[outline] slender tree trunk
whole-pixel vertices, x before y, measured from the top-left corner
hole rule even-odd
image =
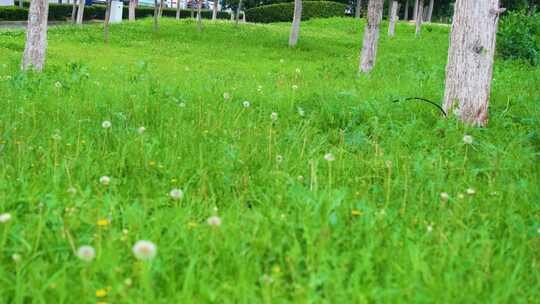
[[[19,2],[19,7],[22,8],[23,8],[23,0],[19,0],[18,4]]]
[[[425,0],[419,0],[419,4],[417,13],[416,24],[416,37],[419,37],[421,33],[421,30],[423,18],[423,1]]]
[[[202,31],[202,16],[201,12],[202,8],[202,0],[198,0],[197,17],[197,22],[198,30],[201,31]]]
[[[192,19],[195,18],[194,6],[193,5],[193,0],[189,2],[191,12],[189,13],[191,13],[191,17]]]
[[[236,25],[238,25],[240,16],[240,12],[242,8],[242,6],[243,0],[239,0],[239,4],[237,8],[236,17]]]
[[[159,11],[158,4],[158,0],[154,0],[154,22],[153,26],[154,32],[157,32],[158,30],[158,19]]]
[[[233,10],[231,9],[230,16],[230,20],[232,23],[235,19],[235,15]]]
[[[360,68],[360,72],[365,73],[369,73],[373,68],[375,64],[378,46],[378,43],[380,32],[379,26],[382,19],[383,11],[383,6],[384,0],[369,0],[368,9],[367,24],[365,28],[364,34],[363,45],[361,53]]]
[[[107,0],[107,4],[106,9],[104,24],[104,40],[105,44],[108,44],[109,40],[109,27],[111,11],[111,5],[112,0]]]
[[[430,0],[429,7],[427,15],[427,19],[426,21],[431,23],[432,21],[432,17],[434,6],[434,0]]]
[[[79,3],[77,13],[77,24],[82,25],[83,23],[84,17],[85,1],[83,0],[79,0]]]
[[[355,18],[359,19],[360,17],[361,19],[361,12],[362,0],[358,0],[356,1]]]
[[[398,2],[397,1],[393,1],[391,5],[390,16],[390,21],[389,25],[388,34],[391,38],[392,37],[395,35],[395,25],[398,19],[398,15],[397,14],[399,6]]]
[[[48,8],[48,0],[31,0],[28,16],[28,23],[26,37],[26,42],[22,62],[22,69],[25,70],[33,69],[36,71],[42,71],[45,62],[47,43],[47,30]]]
[[[164,0],[160,0],[159,11],[159,18],[163,17],[162,16],[164,5]]]
[[[218,10],[219,1],[218,0],[214,0],[213,12],[212,16],[212,20],[215,21],[217,20]]]
[[[289,46],[294,48],[297,44],[299,35],[301,19],[302,15],[302,0],[295,0],[294,3],[294,12],[293,19],[290,36],[289,41]]]
[[[73,0],[72,7],[71,21],[74,25],[76,23],[77,19],[77,5],[75,0]]]
[[[176,19],[179,20],[180,18],[180,11],[181,13],[180,4],[180,0],[177,0],[176,13]]]
[[[406,0],[405,9],[404,16],[404,20],[408,21],[409,19],[409,0]]]
[[[136,17],[135,12],[136,4],[135,0],[129,0],[129,10],[128,15],[129,13],[129,21],[135,21]]]
[[[413,20],[417,21],[415,20],[417,20],[419,5],[419,0],[416,0],[415,3],[413,14]]]
[[[444,100],[444,110],[449,114],[455,114],[462,121],[467,124],[477,126],[486,126],[488,122],[488,110],[496,42],[496,35],[499,16],[504,10],[499,8],[499,0],[485,0],[479,1],[457,0],[454,9],[454,14],[446,72],[446,82]]]

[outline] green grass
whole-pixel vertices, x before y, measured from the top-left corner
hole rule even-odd
[[[0,32],[0,214],[9,211],[13,219],[0,225],[0,303],[269,303],[363,303],[367,302],[472,303],[533,303],[540,295],[540,91],[540,70],[515,62],[496,61],[488,128],[467,128],[452,118],[444,120],[433,105],[415,102],[391,103],[398,97],[419,96],[440,102],[443,95],[449,28],[426,27],[421,38],[415,39],[412,25],[399,24],[396,37],[388,40],[384,26],[376,69],[368,76],[358,76],[357,71],[363,24],[349,18],[303,22],[299,48],[287,48],[289,24],[235,26],[226,22],[206,23],[200,34],[193,21],[162,20],[159,35],[152,34],[151,19],[111,26],[111,45],[103,45],[100,25],[50,29],[47,68],[41,75],[18,71],[25,38],[22,31]],[[130,248],[139,239],[152,240],[158,247],[157,257],[149,263],[135,260]],[[78,259],[73,250],[86,243],[96,248],[97,258],[88,264]],[[216,213],[224,222],[216,229],[206,224],[206,219]],[[174,188],[183,189],[183,200],[174,202],[167,194]],[[105,175],[112,177],[110,186],[100,185],[99,178]],[[474,137],[472,146],[463,143],[465,133]],[[325,162],[324,154],[333,153],[335,162]],[[451,195],[447,203],[441,202],[440,192]],[[110,130],[100,127],[106,119],[112,122]],[[108,218],[110,225],[98,226],[97,222]],[[272,123],[271,112],[279,113],[278,120]],[[147,131],[141,136],[136,130],[143,125]],[[19,263],[11,260],[14,253],[21,256]],[[475,195],[465,194],[468,188],[475,188]],[[222,97],[226,91],[233,97],[227,101]],[[107,295],[95,297],[102,288]]]

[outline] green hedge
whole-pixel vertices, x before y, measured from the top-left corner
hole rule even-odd
[[[260,23],[283,22],[287,22],[292,21],[294,12],[294,3],[279,3],[281,4],[276,4],[257,7],[246,10],[246,17],[247,21]],[[340,16],[345,16],[346,5],[345,4],[328,1],[308,1],[303,3],[302,19],[305,20],[312,18],[326,18]]]
[[[0,7],[0,21],[24,21],[28,19],[28,8],[10,7]],[[72,5],[68,4],[49,4],[49,21],[63,21],[71,19]],[[103,20],[105,15],[105,6],[101,5],[94,5],[90,6],[86,6],[84,12],[84,20],[98,19]],[[154,9],[150,7],[140,7],[136,9],[136,17],[139,18],[153,16]],[[162,15],[166,17],[176,17],[176,9],[164,9]],[[189,18],[191,15],[191,10],[180,10],[180,18]],[[218,12],[218,19],[229,19],[230,17],[229,13],[225,12]],[[212,12],[208,10],[204,10],[201,17],[209,19],[212,17]],[[128,7],[124,7],[123,14],[124,19],[128,19]]]

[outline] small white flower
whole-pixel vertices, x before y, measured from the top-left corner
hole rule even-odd
[[[298,89],[298,85],[293,85],[292,88],[293,90],[297,90]]]
[[[147,129],[143,126],[142,126],[138,128],[137,131],[140,135],[144,134],[146,130]]]
[[[223,94],[224,101],[225,99],[226,101],[230,99],[231,97],[230,93],[226,92]]]
[[[100,177],[99,181],[101,184],[106,186],[110,184],[110,177],[106,176],[101,176],[103,177]]]
[[[111,122],[106,120],[107,121],[103,121],[102,123],[102,127],[105,129],[107,129],[111,127],[112,125],[112,123]]]
[[[274,112],[272,112],[271,115],[271,120],[275,122],[276,121],[278,120],[278,113]]]
[[[277,155],[276,157],[276,161],[279,163],[281,163],[283,160],[283,156],[281,155]]]
[[[332,153],[328,153],[326,154],[325,154],[324,158],[326,161],[331,162],[335,161],[335,158],[333,154]]]
[[[298,114],[302,117],[306,116],[305,115],[305,112],[303,108],[299,107],[298,108]]]
[[[209,225],[215,227],[217,227],[221,225],[222,221],[220,217],[216,216],[212,216],[207,219],[208,226]]]
[[[467,194],[472,196],[472,194],[473,196],[476,192],[474,188],[468,188],[466,191]]]
[[[248,101],[244,101],[243,104],[244,108],[249,108],[250,106],[250,102]]]
[[[11,214],[9,213],[2,213],[4,214],[0,214],[0,223],[5,223],[9,222],[12,218]]]
[[[181,200],[183,197],[183,191],[180,189],[172,189],[169,194],[170,197],[174,200]]]
[[[77,251],[77,257],[83,261],[88,262],[92,261],[95,258],[96,254],[95,250],[93,247],[86,245],[79,247]]]
[[[447,202],[449,199],[449,194],[445,192],[441,192],[443,193],[440,193],[440,198],[442,202]]]
[[[427,226],[427,232],[430,233],[433,231],[433,227],[431,224]]]
[[[463,140],[464,143],[468,145],[471,145],[473,142],[473,137],[470,135],[464,135]]]
[[[149,241],[145,240],[140,240],[135,243],[135,244],[132,249],[134,255],[137,259],[142,260],[144,261],[153,259],[156,256],[157,252],[157,248],[155,244]]]
[[[12,259],[15,263],[19,263],[22,259],[21,255],[15,253],[15,254],[12,255]]]
[[[54,84],[56,88],[62,88],[62,83],[58,81],[56,82],[54,83],[56,84]]]

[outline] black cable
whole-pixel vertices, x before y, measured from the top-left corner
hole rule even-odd
[[[442,112],[445,117],[449,116],[447,114],[441,106],[434,102],[430,100],[424,98],[418,97],[406,97],[408,98],[401,99],[397,99],[392,102],[396,103],[402,101],[404,101],[417,100],[426,102],[435,106]]]

